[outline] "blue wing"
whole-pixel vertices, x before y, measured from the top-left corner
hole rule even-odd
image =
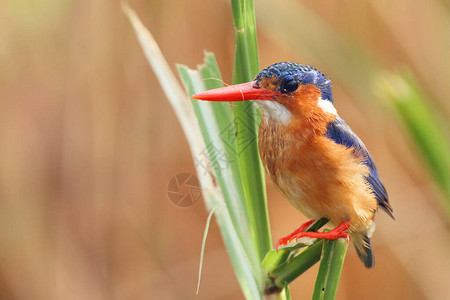
[[[334,121],[328,125],[326,134],[328,138],[339,144],[341,144],[349,148],[353,148],[355,155],[361,157],[363,163],[369,168],[370,172],[369,176],[366,178],[372,189],[372,191],[376,198],[380,207],[385,210],[387,214],[393,218],[393,210],[388,201],[388,196],[386,190],[379,177],[379,175],[374,162],[364,144],[345,122],[342,118],[337,117]]]

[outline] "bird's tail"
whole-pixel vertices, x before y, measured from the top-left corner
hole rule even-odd
[[[354,244],[359,257],[364,264],[366,268],[373,268],[375,262],[371,244],[371,240],[366,233],[354,233],[350,236]]]

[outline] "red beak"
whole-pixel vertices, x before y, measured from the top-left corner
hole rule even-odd
[[[235,101],[258,100],[270,100],[274,101],[277,94],[276,92],[256,86],[256,81],[251,81],[253,82],[249,82],[225,87],[206,91],[200,93],[192,96],[193,99],[201,100],[214,101]]]

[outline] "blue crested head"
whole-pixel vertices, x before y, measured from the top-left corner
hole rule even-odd
[[[320,90],[322,99],[333,102],[331,80],[313,67],[296,63],[280,62],[281,63],[276,63],[262,70],[256,77],[257,83],[258,83],[264,78],[272,78],[273,76],[280,81],[279,87],[281,88],[280,92],[289,91],[290,86],[296,83],[304,85],[312,84]],[[285,90],[283,90],[283,85],[287,85]]]

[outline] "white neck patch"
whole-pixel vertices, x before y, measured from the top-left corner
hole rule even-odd
[[[275,101],[259,100],[253,100],[253,101],[257,107],[263,109],[264,113],[264,117],[269,120],[275,121],[285,126],[289,124],[291,120],[292,116],[290,111],[284,106]]]
[[[291,122],[292,116],[291,112],[284,106],[279,103],[275,101],[259,100],[253,100],[257,108],[263,109],[265,118],[269,120],[275,121],[285,126]],[[318,102],[318,106],[325,112],[330,113],[337,116],[337,111],[333,104],[330,101],[319,98]]]
[[[331,101],[325,100],[321,98],[319,98],[318,102],[318,106],[324,111],[330,113],[334,115],[338,115],[336,109]]]

